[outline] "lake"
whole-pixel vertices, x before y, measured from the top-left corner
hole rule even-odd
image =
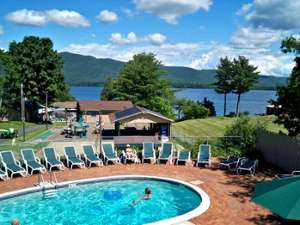
[[[265,113],[267,104],[270,99],[276,99],[276,92],[268,90],[251,90],[241,96],[240,111],[242,112],[247,111],[252,115],[261,113]],[[195,89],[187,88],[176,92],[176,98],[186,98],[192,100],[196,100],[203,101],[204,97],[206,97],[211,101],[213,101],[216,109],[217,115],[223,115],[223,95],[217,93],[212,89]],[[78,100],[100,100],[100,92],[102,91],[102,87],[71,87],[70,90],[71,94]],[[236,104],[236,95],[232,94],[229,94],[227,100],[227,112],[234,112]]]

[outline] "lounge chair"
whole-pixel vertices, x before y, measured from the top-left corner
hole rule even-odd
[[[114,144],[112,143],[103,143],[101,144],[102,152],[103,156],[106,164],[107,165],[109,161],[113,162],[114,163],[120,163],[120,159],[118,158],[117,153],[114,149]]]
[[[244,157],[229,156],[226,160],[221,161],[219,164],[219,168],[222,169],[222,168],[232,170],[232,169],[236,169],[238,164],[239,164],[240,160],[244,158]]]
[[[178,151],[177,156],[177,160],[176,164],[178,165],[179,162],[184,162],[185,164],[189,162],[191,162],[191,153],[189,151],[185,151],[182,150]]]
[[[162,147],[160,151],[159,156],[157,160],[157,161],[159,164],[161,160],[165,160],[171,164],[172,164],[173,160],[173,144],[171,143],[163,143]]]
[[[102,161],[99,157],[98,154],[96,154],[92,145],[82,145],[83,153],[84,158],[89,167],[91,167],[92,163],[93,164],[100,166],[103,166],[103,162]]]
[[[26,176],[27,174],[26,170],[22,167],[21,166],[20,162],[16,160],[12,151],[2,151],[1,153],[0,151],[1,161],[1,162],[7,172],[10,172],[11,175],[9,176],[12,178],[14,174],[19,174],[22,176]]]
[[[151,163],[151,160],[155,161],[156,160],[156,156],[154,147],[154,143],[143,143],[142,156],[142,162],[143,164],[145,159],[149,159]]]
[[[21,149],[21,153],[23,161],[25,165],[28,174],[30,169],[30,175],[32,175],[34,171],[38,171],[44,173],[42,172],[46,172],[46,168],[42,165],[40,159],[38,159],[35,155],[33,151],[33,149]]]
[[[80,155],[78,154],[77,153],[74,146],[65,146],[64,148],[64,152],[67,163],[67,166],[71,168],[72,170],[73,166],[77,166],[81,168],[84,168],[85,166],[84,161],[80,159]]]
[[[293,171],[292,173],[288,174],[279,174],[275,175],[275,178],[279,179],[295,176],[300,176],[300,171]]]
[[[250,173],[252,175],[254,175],[257,167],[258,165],[258,160],[252,160],[245,158],[241,160],[240,160],[239,164],[237,168],[237,174],[240,174],[242,170],[243,171],[246,171]]]
[[[6,167],[4,171],[0,169],[0,179],[4,180],[4,181],[9,179]]]
[[[46,163],[46,167],[49,167],[49,171],[51,171],[53,170],[51,169],[56,167],[62,170],[64,169],[64,165],[63,164],[60,160],[60,158],[53,147],[46,147],[42,149],[44,150],[43,151],[44,157]]]
[[[201,164],[205,164],[203,165],[208,164],[210,167],[211,163],[211,146],[208,144],[202,144],[199,146],[199,150],[197,158],[196,166],[198,167],[200,163]]]

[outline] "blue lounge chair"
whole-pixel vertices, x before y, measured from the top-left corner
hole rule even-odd
[[[3,169],[5,170],[1,170],[0,168],[0,179],[4,180],[4,181],[9,179],[8,173],[6,168]]]
[[[186,163],[191,162],[191,153],[188,151],[180,150],[179,152],[178,150],[177,156],[177,160],[176,164],[178,165],[179,162],[183,162]]]
[[[117,153],[114,149],[114,144],[112,143],[102,143],[101,146],[103,156],[106,164],[110,161],[114,163],[118,163],[118,164],[120,163],[120,159],[118,158]]]
[[[237,174],[239,174],[242,172],[240,171],[245,171],[251,173],[249,174],[254,175],[256,171],[256,169],[258,166],[258,160],[252,160],[245,158],[241,160],[237,168]]]
[[[143,143],[142,156],[142,163],[144,163],[145,158],[146,160],[149,159],[151,163],[151,160],[155,161],[156,159],[156,155],[154,147],[154,143],[148,142],[150,143]]]
[[[196,166],[199,166],[199,164],[205,164],[203,165],[208,164],[210,167],[211,163],[211,146],[208,144],[201,144],[199,147],[199,151],[198,153]]]
[[[100,166],[103,166],[103,162],[102,161],[99,157],[98,154],[96,154],[92,145],[85,144],[87,145],[82,145],[83,153],[84,158],[89,167],[91,167],[92,163],[93,164]]]
[[[229,156],[226,160],[221,161],[219,164],[219,168],[222,169],[222,168],[231,170],[236,169],[237,169],[237,165],[239,164],[240,160],[242,160],[244,157]]]
[[[71,168],[72,170],[73,166],[77,166],[81,168],[84,168],[85,166],[84,161],[80,159],[80,156],[76,151],[74,146],[65,146],[64,148],[64,152],[67,163],[67,166]]]
[[[21,166],[20,162],[16,160],[12,151],[2,151],[1,153],[0,151],[1,161],[1,162],[7,172],[10,172],[11,175],[9,176],[12,178],[14,174],[19,174],[22,176],[26,176],[27,174],[26,170],[22,167]]]
[[[157,162],[160,163],[161,160],[163,160],[170,163],[171,165],[173,162],[173,144],[171,143],[163,143],[162,148],[161,148]]]
[[[46,163],[46,167],[49,167],[49,170],[52,171],[52,168],[58,168],[62,170],[64,169],[64,165],[63,164],[60,160],[60,158],[53,147],[46,147],[42,149],[44,150],[43,151],[44,157]]]
[[[25,165],[28,174],[30,169],[30,175],[32,175],[34,171],[38,171],[44,173],[42,172],[46,172],[46,168],[41,164],[40,159],[38,159],[35,155],[33,151],[33,149],[21,149],[21,153],[23,161]]]

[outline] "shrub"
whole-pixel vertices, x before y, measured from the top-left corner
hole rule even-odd
[[[225,132],[224,137],[221,141],[220,146],[222,146],[229,154],[234,155],[245,155],[252,156],[257,153],[256,152],[256,146],[257,134],[259,130],[264,129],[265,129],[265,124],[260,123],[256,122],[251,122],[249,117],[245,116],[244,116],[237,118],[237,119],[231,126],[227,128]]]

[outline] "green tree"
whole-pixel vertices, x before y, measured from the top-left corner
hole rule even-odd
[[[199,102],[200,101],[195,101],[184,99],[178,99],[176,103],[177,107],[176,107],[178,114],[179,121],[180,120],[185,120],[192,119],[205,118],[209,116],[210,114],[210,109],[206,108],[203,103]]]
[[[290,37],[282,41],[282,45],[281,48],[284,53],[294,53],[296,56],[294,60],[296,64],[292,71],[291,75],[288,80],[287,86],[277,87],[277,96],[278,96],[276,101],[272,101],[275,107],[275,115],[277,115],[276,123],[283,124],[288,131],[290,136],[296,136],[300,134],[300,56],[299,58],[300,50],[300,40],[293,37]]]
[[[257,72],[257,67],[254,66],[249,63],[249,59],[246,58],[246,57],[240,56],[238,58],[233,60],[233,79],[232,83],[233,87],[233,94],[234,92],[237,96],[236,111],[236,116],[239,116],[239,108],[241,97],[242,94],[248,92],[258,80],[258,76],[259,72]]]
[[[135,104],[144,107],[157,111],[169,117],[173,117],[172,106],[172,102],[174,99],[174,93],[168,81],[162,76],[166,73],[161,68],[161,62],[155,58],[154,54],[150,53],[148,54],[142,53],[134,56],[133,59],[126,63],[121,70],[115,80],[107,81],[101,96],[102,99],[129,100]]]
[[[108,77],[105,82],[103,86],[103,88],[101,92],[101,99],[106,100],[113,100],[115,97],[114,89],[115,81],[110,77]]]
[[[216,92],[224,95],[224,108],[223,115],[226,116],[227,106],[227,96],[233,89],[232,85],[233,69],[233,63],[226,57],[220,59],[220,64],[218,65],[215,77],[216,81],[214,85],[215,85],[215,90]]]
[[[8,52],[6,54],[10,60],[6,64],[14,65],[11,67],[7,65],[8,71],[5,77],[3,86],[5,103],[10,107],[19,108],[20,104],[20,86],[22,82],[24,86],[24,95],[29,101],[43,103],[44,105],[46,93],[48,94],[48,101],[50,103],[56,100],[65,100],[72,99],[68,93],[68,88],[64,80],[62,69],[63,62],[59,54],[53,50],[53,42],[48,38],[41,38],[33,36],[29,36],[24,38],[22,42],[16,42],[14,41],[10,43]]]

